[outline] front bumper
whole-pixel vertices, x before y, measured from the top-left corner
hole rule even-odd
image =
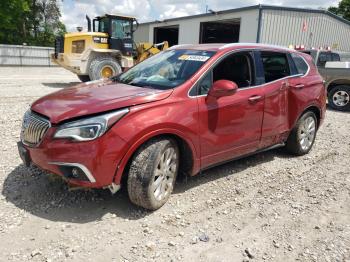
[[[19,142],[19,151],[22,159],[27,157],[34,164],[47,171],[64,177],[70,184],[83,187],[94,188],[104,188],[109,186],[114,183],[114,178],[119,162],[125,154],[128,148],[127,143],[114,133],[112,128],[105,134],[94,141],[84,142],[75,142],[64,139],[52,139],[55,132],[55,128],[51,128],[47,133],[38,147],[31,147]],[[22,152],[27,151],[27,156]]]

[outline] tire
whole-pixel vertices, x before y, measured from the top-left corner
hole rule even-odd
[[[77,75],[77,77],[78,77],[80,81],[85,82],[91,81],[90,80],[90,79],[89,75]]]
[[[296,125],[291,132],[289,136],[286,144],[286,148],[288,152],[298,156],[306,155],[312,148],[316,137],[317,131],[317,119],[314,113],[310,111],[308,111],[300,117]]]
[[[343,85],[339,85],[332,88],[328,93],[328,103],[330,107],[336,110],[343,111],[350,111],[350,86]]]
[[[157,210],[165,204],[169,198],[173,190],[179,167],[179,150],[175,141],[167,138],[151,140],[139,148],[133,157],[130,166],[127,183],[128,194],[131,202],[146,209],[153,210]],[[171,160],[170,164],[163,160],[167,158]],[[167,170],[165,173],[163,169]]]
[[[122,72],[122,70],[118,62],[115,58],[108,56],[101,56],[103,57],[98,57],[91,61],[89,68],[89,76],[91,80],[98,80],[98,79],[111,77],[118,74]],[[106,69],[110,70],[110,74],[107,76],[108,75],[103,75],[104,70],[106,70]]]

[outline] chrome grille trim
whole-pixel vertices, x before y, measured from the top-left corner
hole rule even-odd
[[[21,140],[25,145],[33,147],[38,146],[47,132],[51,126],[51,123],[46,119],[30,111],[27,111],[24,116],[22,124],[21,136]]]

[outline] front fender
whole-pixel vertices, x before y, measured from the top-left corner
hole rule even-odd
[[[199,167],[200,151],[200,147],[198,131],[198,109],[197,100],[184,98],[180,99],[170,94],[169,98],[153,103],[149,103],[140,105],[132,106],[129,113],[117,123],[113,130],[115,133],[128,143],[128,147],[127,152],[119,165],[115,179],[119,182],[125,167],[133,153],[146,141],[154,137],[162,135],[172,135],[181,139],[187,143],[188,147],[192,152],[194,163],[192,174],[196,173]]]
[[[186,134],[181,131],[177,129],[169,128],[163,127],[165,128],[160,128],[156,130],[152,126],[153,131],[150,132],[144,131],[140,134],[135,135],[135,140],[128,143],[129,148],[117,167],[116,173],[114,179],[114,183],[120,184],[125,168],[133,155],[141,145],[153,138],[161,136],[174,136],[179,138],[183,140],[187,144],[190,149],[193,156],[193,163],[192,174],[196,174],[199,171],[200,167],[199,153],[196,148],[193,142],[190,138],[186,136]]]

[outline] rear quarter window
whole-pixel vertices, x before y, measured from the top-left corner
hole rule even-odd
[[[308,70],[309,70],[309,66],[303,57],[297,54],[293,53],[292,52],[291,56],[293,60],[297,70],[298,74],[304,75],[307,74]]]

